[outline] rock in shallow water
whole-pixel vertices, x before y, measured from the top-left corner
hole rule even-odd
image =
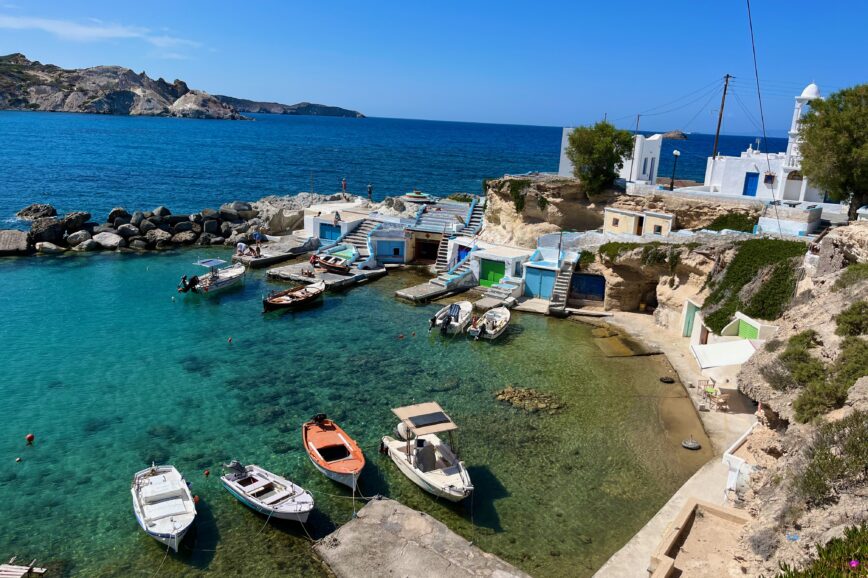
[[[145,235],[146,240],[150,244],[156,244],[160,242],[167,242],[172,238],[171,234],[160,229],[155,228],[147,231]]]
[[[80,211],[76,211],[67,214],[63,217],[63,221],[65,229],[68,234],[76,232],[82,229],[91,217],[91,213]]]
[[[103,249],[114,250],[126,246],[126,243],[120,235],[107,232],[102,232],[94,236],[92,240],[99,244]]]
[[[531,412],[546,411],[550,413],[554,413],[563,408],[563,403],[553,396],[531,388],[519,388],[508,385],[507,387],[495,393],[496,399],[509,403],[515,407]]]
[[[19,219],[28,220],[33,220],[46,217],[52,217],[58,215],[56,210],[51,204],[32,204],[17,212],[16,215]]]
[[[54,217],[47,217],[34,220],[31,225],[30,236],[31,243],[44,242],[48,242],[56,244],[62,243],[65,230],[63,222]]]
[[[122,224],[118,229],[118,234],[122,237],[126,239],[131,239],[129,238],[137,236],[141,233],[138,228],[131,224]]]
[[[84,230],[80,230],[69,235],[66,239],[67,244],[72,247],[74,247],[87,240],[91,240],[91,234]]]
[[[28,244],[27,233],[16,230],[0,230],[0,256],[13,255],[22,255],[28,253]]]
[[[64,248],[49,242],[40,242],[36,243],[35,247],[38,252],[46,254],[57,254],[65,252],[67,250]]]
[[[194,231],[184,231],[175,234],[171,238],[171,242],[178,244],[191,244],[196,241],[197,235]]]
[[[102,247],[97,242],[90,238],[89,238],[76,245],[73,249],[75,251],[80,252],[84,252],[97,251]]]

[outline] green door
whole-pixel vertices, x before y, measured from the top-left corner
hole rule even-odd
[[[480,281],[480,285],[487,287],[497,284],[504,276],[505,272],[505,264],[504,262],[481,259]]]
[[[745,339],[757,339],[758,335],[758,329],[743,320],[739,320],[738,332],[738,336]]]

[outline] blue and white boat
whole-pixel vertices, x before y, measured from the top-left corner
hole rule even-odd
[[[314,507],[314,500],[311,494],[301,487],[282,477],[255,465],[243,465],[234,459],[230,464],[223,465],[226,473],[220,478],[223,486],[239,501],[254,510],[273,518],[298,521],[304,523]]]
[[[175,467],[170,465],[158,466],[152,465],[150,468],[137,472],[133,479],[131,490],[135,516],[142,529],[149,535],[177,552],[180,543],[196,518],[195,503],[187,483]]]
[[[206,295],[238,284],[242,281],[246,271],[245,265],[241,263],[236,263],[228,267],[222,267],[228,263],[220,259],[213,258],[198,261],[192,264],[210,269],[208,274],[200,276],[192,276],[189,280],[185,274],[178,285],[178,292],[183,293],[190,291]]]

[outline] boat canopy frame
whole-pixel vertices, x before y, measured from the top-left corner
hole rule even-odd
[[[459,428],[437,402],[426,402],[392,409],[393,413],[398,417],[408,430],[417,436],[447,432],[451,432]]]

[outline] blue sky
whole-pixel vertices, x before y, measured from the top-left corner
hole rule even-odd
[[[569,126],[592,122],[606,115],[620,126],[633,127],[636,113],[645,112],[640,129],[713,132],[724,73],[737,76],[725,112],[724,133],[755,135],[758,115],[745,3],[740,1],[600,2],[455,1],[423,2],[258,2],[246,11],[242,2],[187,3],[151,1],[145,5],[117,1],[59,2],[0,0],[0,53],[22,52],[33,59],[68,67],[117,64],[170,80],[181,77],[192,87],[219,94],[289,103],[305,100],[357,109],[370,116]],[[866,81],[868,2],[830,1],[818,9],[815,2],[754,0],[753,12],[769,133],[782,134],[789,124],[794,96],[809,82],[816,81],[824,93]]]

